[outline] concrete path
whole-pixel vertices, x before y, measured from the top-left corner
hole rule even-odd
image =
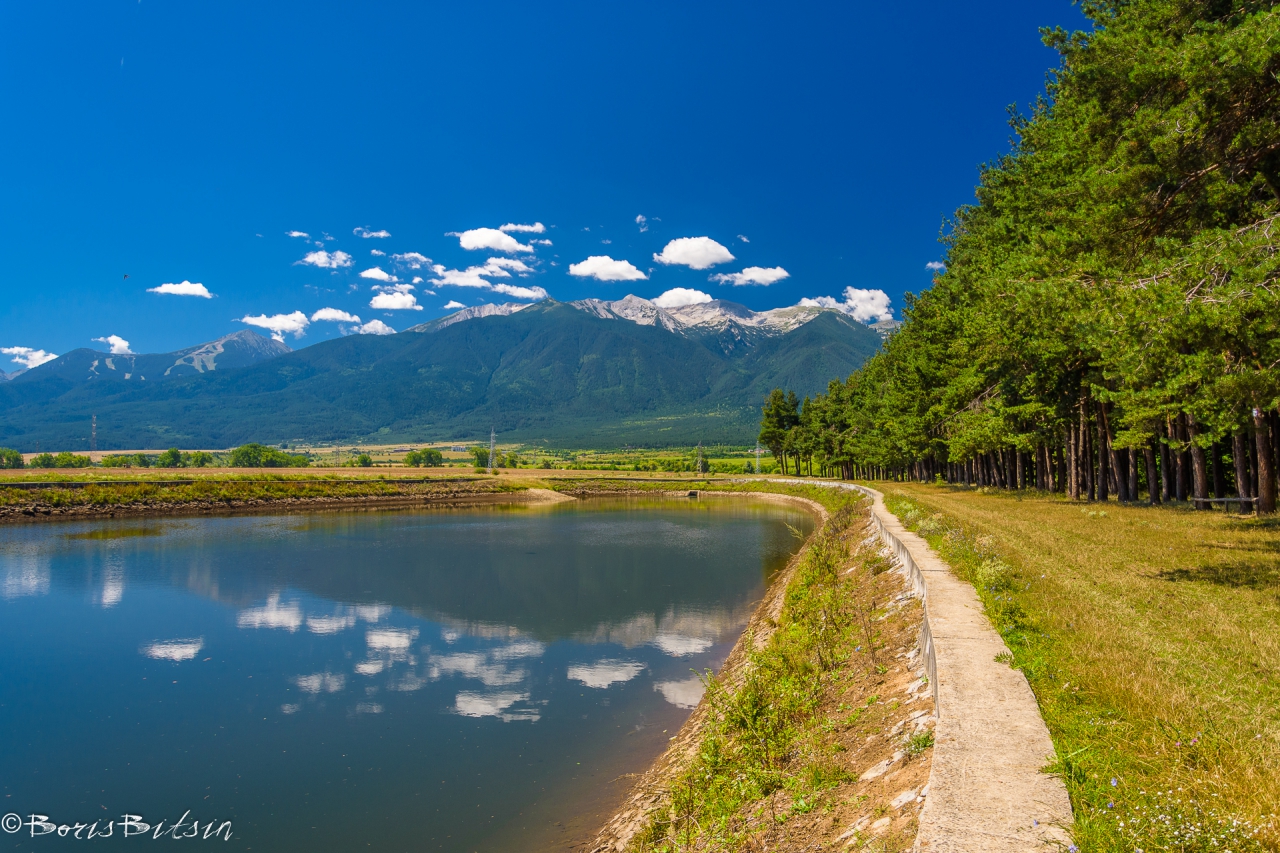
[[[857,489],[873,499],[872,515],[884,539],[924,597],[925,613],[922,644],[932,680],[938,716],[928,798],[921,814],[916,850],[931,853],[1001,853],[1065,849],[1070,842],[1066,829],[1072,825],[1072,808],[1062,781],[1041,771],[1054,757],[1053,745],[1025,675],[995,659],[1009,650],[991,625],[971,584],[959,579],[921,537],[909,531],[886,509],[881,492],[851,484],[826,482],[821,484]]]

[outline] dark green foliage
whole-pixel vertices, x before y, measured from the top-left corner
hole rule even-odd
[[[82,456],[63,451],[57,454],[42,453],[34,457],[27,466],[32,468],[53,469],[84,468],[92,466],[92,460],[87,456]]]
[[[17,382],[0,383],[0,440],[18,447],[64,440],[67,447],[89,433],[83,411],[97,412],[99,441],[116,447],[230,446],[249,441],[348,441],[388,430],[379,440],[421,443],[464,436],[486,437],[494,425],[505,440],[550,440],[562,446],[678,445],[701,441],[743,444],[753,440],[759,403],[777,385],[815,393],[829,375],[847,375],[880,347],[878,334],[836,312],[826,312],[792,332],[725,353],[721,349],[653,327],[594,317],[567,305],[547,301],[509,316],[470,320],[433,332],[409,332],[388,336],[355,335],[324,342],[245,367],[145,383],[75,381],[44,365]]]
[[[1192,498],[1199,509],[1228,489],[1266,513],[1276,507],[1276,429],[1280,424],[1280,20],[1273,2],[1135,0],[1081,5],[1096,26],[1091,33],[1047,32],[1044,39],[1061,52],[1062,63],[1029,116],[1014,116],[1015,148],[984,168],[976,204],[959,210],[946,237],[947,265],[928,292],[907,297],[903,325],[869,363],[805,406],[795,448],[841,476],[906,477],[1060,491],[1076,497],[1162,500]]]
[[[444,462],[442,453],[438,450],[431,448],[425,448],[427,449],[410,451],[403,460],[403,464],[408,467],[438,467],[442,466]]]
[[[158,456],[155,461],[155,467],[160,468],[174,468],[183,467],[183,456],[181,452],[178,448],[170,448]]]
[[[308,467],[310,463],[308,458],[304,455],[287,454],[277,449],[254,443],[250,443],[234,449],[229,456],[228,466],[234,468],[293,467]]]
[[[138,453],[136,454],[114,454],[103,457],[100,464],[104,467],[113,468],[121,467],[128,468],[138,467],[139,468],[147,468],[151,466],[152,462],[152,458],[146,454]]]
[[[22,454],[15,450],[8,448],[0,448],[0,469],[20,469],[24,467],[24,460]]]

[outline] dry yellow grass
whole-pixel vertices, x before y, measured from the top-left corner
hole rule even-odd
[[[1005,629],[1017,663],[1029,675],[1068,775],[1076,776],[1071,786],[1080,840],[1097,849],[1109,849],[1125,807],[1162,790],[1162,796],[1266,824],[1280,809],[1280,523],[1184,509],[1074,503],[1052,496],[1025,496],[913,484],[879,484],[887,493],[905,495],[925,513],[940,513],[980,540],[979,548],[1009,561],[1018,573],[1015,585],[1000,594],[1027,614],[1025,626]],[[1264,845],[1275,848],[1277,837],[1264,829]]]

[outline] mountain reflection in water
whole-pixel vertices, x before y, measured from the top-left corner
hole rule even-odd
[[[536,507],[365,512],[10,527],[0,545],[0,729],[20,733],[0,762],[0,786],[10,809],[80,820],[107,813],[180,814],[188,807],[235,824],[230,849],[341,850],[352,848],[549,849],[585,832],[626,789],[619,775],[644,769],[703,694],[698,672],[719,667],[770,578],[800,544],[786,525],[808,530],[809,516],[784,506],[729,501],[609,500]]]

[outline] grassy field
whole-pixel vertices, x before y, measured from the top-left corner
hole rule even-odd
[[[950,487],[880,483],[890,509],[921,533],[960,574],[974,582],[992,619],[1013,651],[1013,664],[1027,674],[1051,732],[1076,813],[1075,837],[1082,850],[1278,850],[1280,837],[1274,816],[1280,811],[1280,522],[1183,509],[1075,503],[1053,496],[1021,496]]]

